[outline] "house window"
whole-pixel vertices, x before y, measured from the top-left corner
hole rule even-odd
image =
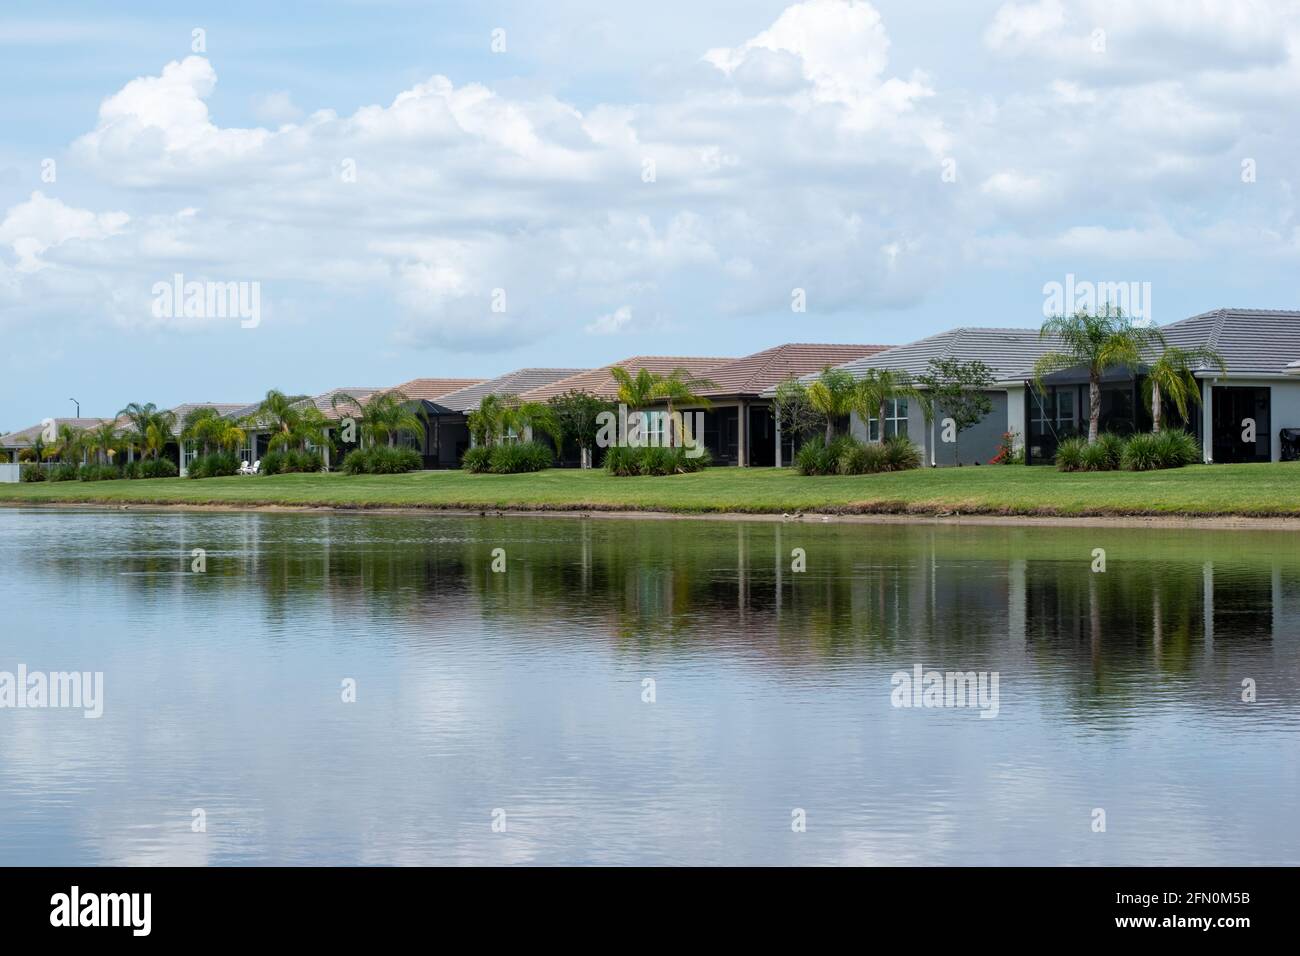
[[[885,404],[884,431],[884,438],[908,434],[908,403],[906,399],[888,399]],[[870,417],[868,421],[868,433],[870,441],[881,441],[880,422],[877,417]]]
[[[1030,391],[1031,411],[1031,426],[1036,433],[1065,432],[1072,431],[1074,426],[1074,388],[1059,389],[1051,386],[1045,394]]]

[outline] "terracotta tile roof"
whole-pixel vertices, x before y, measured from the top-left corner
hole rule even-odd
[[[42,423],[38,423],[29,427],[6,434],[0,436],[0,446],[7,447],[24,447],[30,444],[42,428]],[[96,428],[110,419],[92,418],[54,418],[53,422],[56,430],[65,425],[78,429]]]
[[[836,366],[884,351],[889,346],[877,345],[856,345],[788,343],[755,353],[713,368],[705,377],[717,383],[717,387],[705,390],[700,393],[707,396],[758,394],[765,389],[774,387],[789,378],[819,372],[827,366]]]
[[[402,392],[411,400],[420,400],[435,401],[443,396],[462,389],[480,384],[485,380],[480,378],[417,378],[396,386],[394,390]]]
[[[487,394],[510,395],[521,395],[561,379],[567,378],[585,370],[574,368],[561,369],[549,368],[525,368],[448,393],[437,399],[436,403],[454,411],[467,412],[477,409],[482,398]]]
[[[340,401],[338,408],[334,406],[335,397],[345,395],[355,398],[363,402],[366,398],[380,390],[373,387],[338,387],[294,403],[295,407],[304,408],[309,404],[314,405],[328,420],[336,420],[347,414],[349,409],[355,410],[351,404]]]
[[[710,370],[735,360],[723,357],[655,356],[634,356],[601,368],[588,370],[520,394],[521,400],[543,402],[570,391],[584,392],[601,398],[612,399],[617,395],[618,388],[609,369],[621,366],[634,374],[643,368],[658,374],[668,374],[678,368],[682,368],[695,377],[711,377]]]

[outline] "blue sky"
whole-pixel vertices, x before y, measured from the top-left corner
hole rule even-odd
[[[811,0],[807,2],[513,3],[133,3],[123,12],[99,4],[19,2],[0,15],[0,424],[3,431],[72,412],[71,395],[87,415],[110,415],[128,402],[253,401],[272,386],[293,392],[394,384],[410,377],[492,375],[523,365],[587,366],[635,354],[742,354],[785,341],[900,343],[958,324],[1037,326],[1049,281],[1150,282],[1152,317],[1161,324],[1219,306],[1294,308],[1300,246],[1295,201],[1300,12],[1294,3],[1056,0],[1002,3]],[[262,316],[254,329],[226,317],[158,317],[152,287],[178,273],[190,281],[258,283]],[[803,289],[807,311],[791,311],[793,290]]]

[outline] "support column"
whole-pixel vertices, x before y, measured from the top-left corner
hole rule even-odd
[[[1213,462],[1213,407],[1213,379],[1203,379],[1201,383],[1202,389],[1202,431],[1203,461],[1208,464]]]
[[[748,414],[749,408],[747,402],[741,401],[737,405],[738,413],[738,438],[737,461],[739,467],[748,467]]]
[[[776,410],[774,405],[773,410],[775,437],[775,454],[774,461],[777,468],[783,467],[783,446],[779,415],[776,414]]]

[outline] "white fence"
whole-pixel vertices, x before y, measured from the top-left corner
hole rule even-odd
[[[16,464],[0,463],[0,483],[16,483],[20,481],[20,465]]]

